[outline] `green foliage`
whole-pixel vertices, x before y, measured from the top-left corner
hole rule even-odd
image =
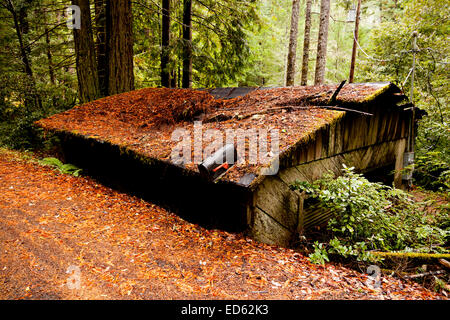
[[[58,159],[53,157],[49,157],[43,159],[38,162],[43,165],[47,165],[55,168],[61,172],[62,173],[71,175],[77,177],[79,176],[82,169],[79,168],[74,165],[70,164],[64,164]]]
[[[435,292],[442,292],[443,289],[448,290],[448,286],[446,282],[443,280],[436,277],[434,277],[434,283],[435,281],[434,288]]]
[[[326,260],[328,263],[329,261],[328,254],[326,249],[322,243],[315,242],[314,245],[314,253],[310,254],[309,257],[311,262],[317,264],[324,264]]]
[[[73,56],[70,52],[71,43],[70,38],[71,30],[65,26],[63,14],[65,9],[65,4],[55,4],[50,1],[13,0],[7,1],[0,0],[0,14],[3,18],[0,21],[0,145],[18,149],[27,149],[43,147],[47,147],[49,143],[42,140],[42,132],[33,126],[33,122],[49,115],[72,108],[76,104],[77,87],[75,70],[71,67],[74,62]],[[14,11],[19,17],[19,25],[26,54],[31,68],[32,74],[26,72],[22,58],[18,36],[13,17]],[[53,10],[47,10],[51,4]]]
[[[412,63],[412,31],[418,31],[417,45],[419,50],[416,54],[416,64],[414,88],[414,97],[410,97],[418,107],[426,111],[427,115],[419,122],[418,135],[416,139],[416,157],[418,161],[417,166],[416,183],[431,190],[448,189],[448,171],[444,169],[450,165],[450,135],[449,126],[450,106],[448,97],[449,87],[449,77],[448,58],[450,54],[448,43],[450,6],[439,0],[404,0],[398,2],[381,23],[370,31],[365,47],[368,52],[378,60],[373,60],[361,55],[356,74],[358,81],[385,80],[393,81],[403,88],[404,92],[409,94],[411,86],[410,78],[407,79]]]
[[[288,0],[269,0],[267,1],[261,1],[258,7],[258,13],[261,24],[259,28],[255,29],[248,33],[248,41],[250,49],[250,54],[247,68],[243,70],[241,77],[240,85],[247,86],[279,86],[284,85],[286,61],[288,44],[288,34],[292,1]]]
[[[0,146],[6,146],[15,149],[26,149],[47,147],[52,140],[44,141],[43,138],[42,130],[34,126],[33,123],[38,120],[67,109],[74,106],[76,99],[76,93],[75,91],[52,87],[49,86],[46,91],[41,91],[39,96],[43,97],[41,106],[33,104],[26,106],[24,102],[29,96],[25,88],[14,91],[11,87],[7,88],[11,100],[0,101]],[[12,101],[12,97],[17,94],[25,96],[16,101]]]
[[[292,187],[306,192],[310,197],[317,199],[323,208],[331,210],[333,214],[327,225],[331,236],[326,248],[316,245],[313,260],[317,262],[325,249],[328,254],[334,254],[343,257],[353,256],[362,261],[371,261],[375,258],[370,255],[370,250],[394,251],[407,250],[413,250],[423,252],[447,252],[444,247],[450,233],[440,228],[443,219],[448,221],[448,211],[442,215],[426,215],[418,204],[411,200],[408,194],[400,190],[377,183],[370,182],[361,175],[354,172],[354,168],[349,168],[344,165],[342,176],[336,177],[329,174],[311,184],[303,182],[296,182]]]
[[[193,81],[202,87],[229,86],[234,83],[236,85],[242,75],[242,71],[248,64],[248,59],[250,55],[250,50],[247,39],[247,32],[258,26],[259,22],[256,10],[256,1],[252,0],[241,1],[231,0],[216,1],[208,0],[198,1],[199,5],[193,7],[194,24],[196,28],[193,33],[193,50],[194,54],[193,67],[196,72],[193,73]],[[196,20],[200,22],[195,24]]]
[[[444,157],[440,151],[430,151],[416,157],[414,176],[416,182],[423,187],[431,190],[440,191],[450,191],[450,171],[449,164]]]
[[[233,0],[214,1],[210,0],[193,1],[192,10],[192,40],[193,62],[193,87],[198,88],[228,86],[238,85],[250,70],[251,60],[248,33],[259,27],[260,23],[257,10],[258,1],[252,0],[239,1]],[[161,22],[160,5],[155,2],[147,3],[140,1],[135,3],[133,7],[135,43],[134,47],[135,61],[136,87],[160,86]],[[171,35],[169,68],[175,72],[179,85],[181,78],[183,40],[181,36],[182,32],[183,1],[172,2],[171,21]]]

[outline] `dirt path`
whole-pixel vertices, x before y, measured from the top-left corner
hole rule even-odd
[[[214,230],[207,230],[183,220],[175,215],[149,203],[105,187],[88,178],[78,178],[58,173],[53,170],[22,159],[15,153],[0,149],[0,298],[5,299],[434,299],[445,298],[411,283],[405,283],[390,277],[383,278],[381,290],[374,290],[365,285],[367,276],[331,263],[323,267],[310,264],[305,257],[291,250],[257,243],[240,235]]]

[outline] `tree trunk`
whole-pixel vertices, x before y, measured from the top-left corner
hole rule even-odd
[[[349,77],[349,83],[353,83],[354,79],[354,74],[356,59],[357,49],[357,45],[359,29],[360,12],[361,8],[361,0],[358,0],[355,23],[354,35],[352,53],[350,70]]]
[[[106,10],[107,20],[106,18],[107,40],[108,82],[108,95],[111,95],[134,90],[133,50],[132,12],[131,0],[106,0]]]
[[[29,82],[31,86],[31,90],[30,95],[25,95],[25,106],[28,111],[33,105],[42,109],[42,102],[37,92],[35,79],[33,74],[31,61],[29,57],[30,49],[29,43],[24,39],[23,35],[28,33],[29,27],[27,16],[27,7],[30,3],[29,0],[24,3],[17,13],[12,1],[9,0],[6,8],[12,14],[14,23],[14,27],[16,32],[19,44],[20,54],[24,69],[24,73],[28,76]]]
[[[439,259],[438,262],[442,265],[444,266],[448,269],[450,269],[450,262],[444,259]]]
[[[161,63],[161,85],[164,87],[170,87],[170,74],[169,65],[170,53],[169,49],[170,41],[170,0],[162,0],[162,40]]]
[[[72,0],[72,4],[79,6],[81,22],[80,29],[73,29],[75,49],[76,59],[76,68],[78,80],[79,93],[80,101],[83,103],[97,99],[99,96],[99,90],[97,72],[97,67],[91,20],[89,0]]]
[[[183,21],[183,64],[182,87],[185,88],[192,88],[192,23],[191,19],[192,9],[192,0],[184,0]]]
[[[21,57],[24,67],[24,72],[31,78],[33,78],[33,73],[28,53],[29,53],[29,46],[24,43],[23,34],[27,24],[26,20],[24,16],[24,11],[21,9],[21,13],[18,15],[14,8],[12,8],[11,12],[13,16],[14,23],[16,32],[18,38]],[[19,23],[19,16],[22,21],[22,23]]]
[[[176,88],[177,86],[177,74],[175,69],[172,69],[170,73],[170,87],[172,88]]]
[[[180,61],[179,61],[177,65],[178,73],[177,72],[178,76],[177,78],[178,84],[178,88],[182,88],[182,80],[183,74],[182,76],[182,71],[181,66],[182,62],[182,60],[180,64]]]
[[[105,0],[95,0],[95,14],[96,36],[96,43],[97,65],[97,69],[99,85],[99,89],[101,96],[108,96],[108,62],[107,49],[106,26],[106,5]]]
[[[293,86],[295,77],[296,57],[297,44],[298,28],[299,10],[300,4],[300,0],[293,0],[292,3],[291,26],[290,31],[290,36],[288,53],[287,60],[286,82],[286,86]]]
[[[302,68],[301,81],[301,85],[306,87],[308,78],[309,60],[310,40],[311,26],[311,12],[312,0],[306,0],[305,19],[304,39],[303,48]]]
[[[326,66],[327,46],[328,34],[328,30],[330,11],[330,0],[321,0],[320,22],[319,27],[319,34],[318,41],[317,54],[315,74],[315,85],[322,84],[324,83]]]
[[[379,2],[379,24],[383,23],[383,1],[381,0]]]
[[[51,49],[51,44],[50,40],[49,31],[47,27],[45,27],[46,46],[47,64],[48,62],[49,75],[51,84],[54,85],[56,84],[54,71],[53,66],[53,59]]]

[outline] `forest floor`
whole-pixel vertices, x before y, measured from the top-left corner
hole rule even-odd
[[[381,288],[375,289],[370,286],[367,275],[337,264],[328,263],[323,266],[312,265],[306,257],[293,250],[258,243],[242,235],[207,229],[187,222],[167,211],[143,200],[105,187],[86,177],[74,177],[37,164],[35,160],[19,153],[0,149],[0,299],[292,299],[447,299],[445,297],[428,290],[413,282],[407,282],[388,276],[382,276]]]

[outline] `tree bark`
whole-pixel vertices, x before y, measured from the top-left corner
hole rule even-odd
[[[108,58],[107,54],[106,21],[106,5],[105,0],[95,0],[95,15],[96,37],[96,43],[97,65],[97,70],[99,85],[99,89],[101,96],[108,96]]]
[[[309,65],[309,56],[310,44],[311,22],[311,14],[312,0],[306,0],[305,19],[304,39],[303,48],[302,68],[301,79],[301,83],[302,87],[307,85]]]
[[[18,40],[21,59],[24,67],[24,71],[29,77],[33,78],[33,73],[31,65],[31,62],[29,58],[30,48],[28,44],[24,38],[24,34],[28,33],[29,27],[27,16],[27,5],[31,1],[27,1],[17,10],[12,1],[8,0],[5,7],[11,14],[13,18],[14,26]]]
[[[440,259],[438,260],[440,264],[444,266],[448,269],[450,269],[450,262],[444,259]]]
[[[55,85],[56,82],[55,77],[53,66],[53,59],[51,49],[51,45],[49,33],[47,26],[45,29],[46,45],[46,52],[48,65],[50,82],[51,82],[52,85]]]
[[[286,86],[294,86],[296,67],[296,54],[297,48],[298,26],[299,14],[300,0],[292,0],[292,7],[291,20],[290,31],[289,46],[287,58],[286,81]]]
[[[169,64],[170,54],[169,50],[170,40],[170,0],[162,0],[162,40],[161,63],[161,86],[166,87],[170,87],[170,75]]]
[[[112,95],[133,90],[134,86],[133,53],[132,7],[130,0],[106,0],[106,13],[107,17],[106,21],[107,41],[108,81],[108,95]]]
[[[40,97],[37,92],[35,79],[33,73],[31,61],[29,57],[30,51],[30,47],[28,42],[24,38],[24,34],[27,34],[29,30],[29,25],[27,17],[27,6],[32,2],[28,0],[24,2],[17,12],[12,1],[8,0],[6,9],[12,14],[14,23],[14,27],[16,32],[19,44],[20,54],[24,69],[23,68],[24,73],[28,76],[29,82],[31,86],[31,91],[30,95],[26,95],[25,100],[25,107],[29,110],[33,105],[42,109],[42,102]]]
[[[354,79],[354,72],[356,60],[357,49],[357,45],[359,29],[360,12],[361,8],[361,0],[358,0],[355,23],[354,35],[352,53],[350,70],[349,77],[349,83],[353,83]]]
[[[89,0],[72,0],[72,4],[79,6],[81,22],[80,29],[73,29],[75,49],[76,59],[76,68],[78,81],[79,95],[80,101],[83,103],[99,98],[99,91],[97,71],[97,67],[91,20]]]
[[[319,34],[318,41],[317,54],[315,74],[315,80],[314,84],[317,85],[324,83],[326,67],[327,46],[328,34],[329,19],[330,13],[330,0],[321,0],[320,22],[319,27]]]
[[[192,0],[184,0],[183,19],[183,63],[182,86],[184,88],[192,88],[192,21],[191,17],[192,13]]]
[[[286,86],[293,86],[295,78],[296,56],[297,45],[298,27],[300,0],[293,0],[292,3],[291,24],[290,33],[289,46],[287,60],[286,82]]]
[[[175,69],[172,69],[170,73],[170,88],[176,88],[177,86],[177,74]]]

